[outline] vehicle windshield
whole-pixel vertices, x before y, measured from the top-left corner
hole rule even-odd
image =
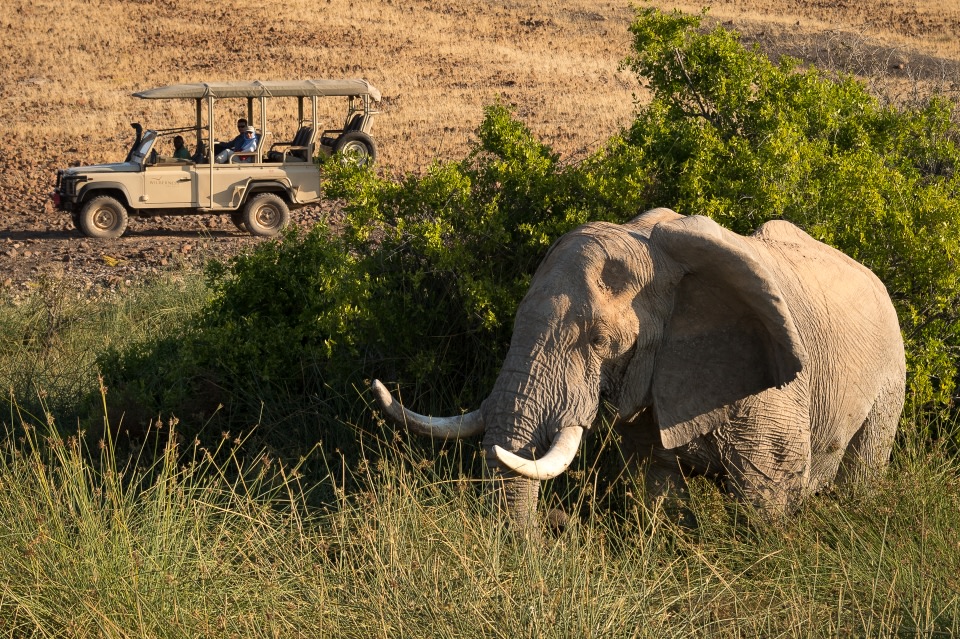
[[[145,157],[149,154],[154,143],[157,137],[157,132],[150,130],[146,130],[140,142],[133,150],[131,154],[130,161],[137,164],[142,164]]]

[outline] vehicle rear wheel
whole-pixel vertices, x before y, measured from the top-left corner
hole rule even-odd
[[[270,237],[276,235],[290,222],[290,213],[287,204],[278,196],[272,193],[262,193],[254,196],[247,204],[243,213],[243,221],[251,235]]]
[[[376,145],[372,137],[361,131],[351,131],[340,136],[335,143],[334,152],[341,154],[341,161],[345,164],[355,164],[360,167],[376,162],[377,152]]]
[[[77,220],[77,224],[82,233],[92,238],[116,238],[122,236],[127,226],[128,213],[124,205],[116,199],[110,196],[99,196],[91,199],[82,207]]]
[[[244,211],[235,211],[230,214],[231,220],[236,227],[241,231],[245,233],[249,231],[244,220]]]

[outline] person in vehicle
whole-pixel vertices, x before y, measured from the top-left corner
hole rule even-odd
[[[178,135],[173,138],[174,151],[173,156],[176,159],[190,160],[191,156],[188,150],[185,146],[183,136]]]
[[[258,138],[254,126],[247,126],[243,134],[243,139],[240,144],[222,151],[216,156],[216,163],[229,163],[232,156],[236,153],[255,153],[257,149]]]
[[[248,127],[248,119],[240,117],[237,122],[238,134],[235,138],[228,142],[219,142],[214,145],[214,154],[218,156],[222,151],[230,149],[237,151],[244,141],[245,131]]]

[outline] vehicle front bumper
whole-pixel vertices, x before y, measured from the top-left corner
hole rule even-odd
[[[62,169],[57,172],[55,189],[50,193],[50,197],[54,205],[57,209],[71,212],[75,210],[78,198],[79,185],[88,180],[86,177],[68,173]]]

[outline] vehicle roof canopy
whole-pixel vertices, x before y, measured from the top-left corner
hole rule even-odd
[[[352,96],[369,95],[373,101],[380,102],[381,92],[366,81],[359,79],[334,80],[330,79],[316,79],[314,80],[280,81],[249,81],[198,83],[171,85],[135,92],[132,96],[144,99],[195,99],[211,97],[218,98],[291,97],[328,96]]]

